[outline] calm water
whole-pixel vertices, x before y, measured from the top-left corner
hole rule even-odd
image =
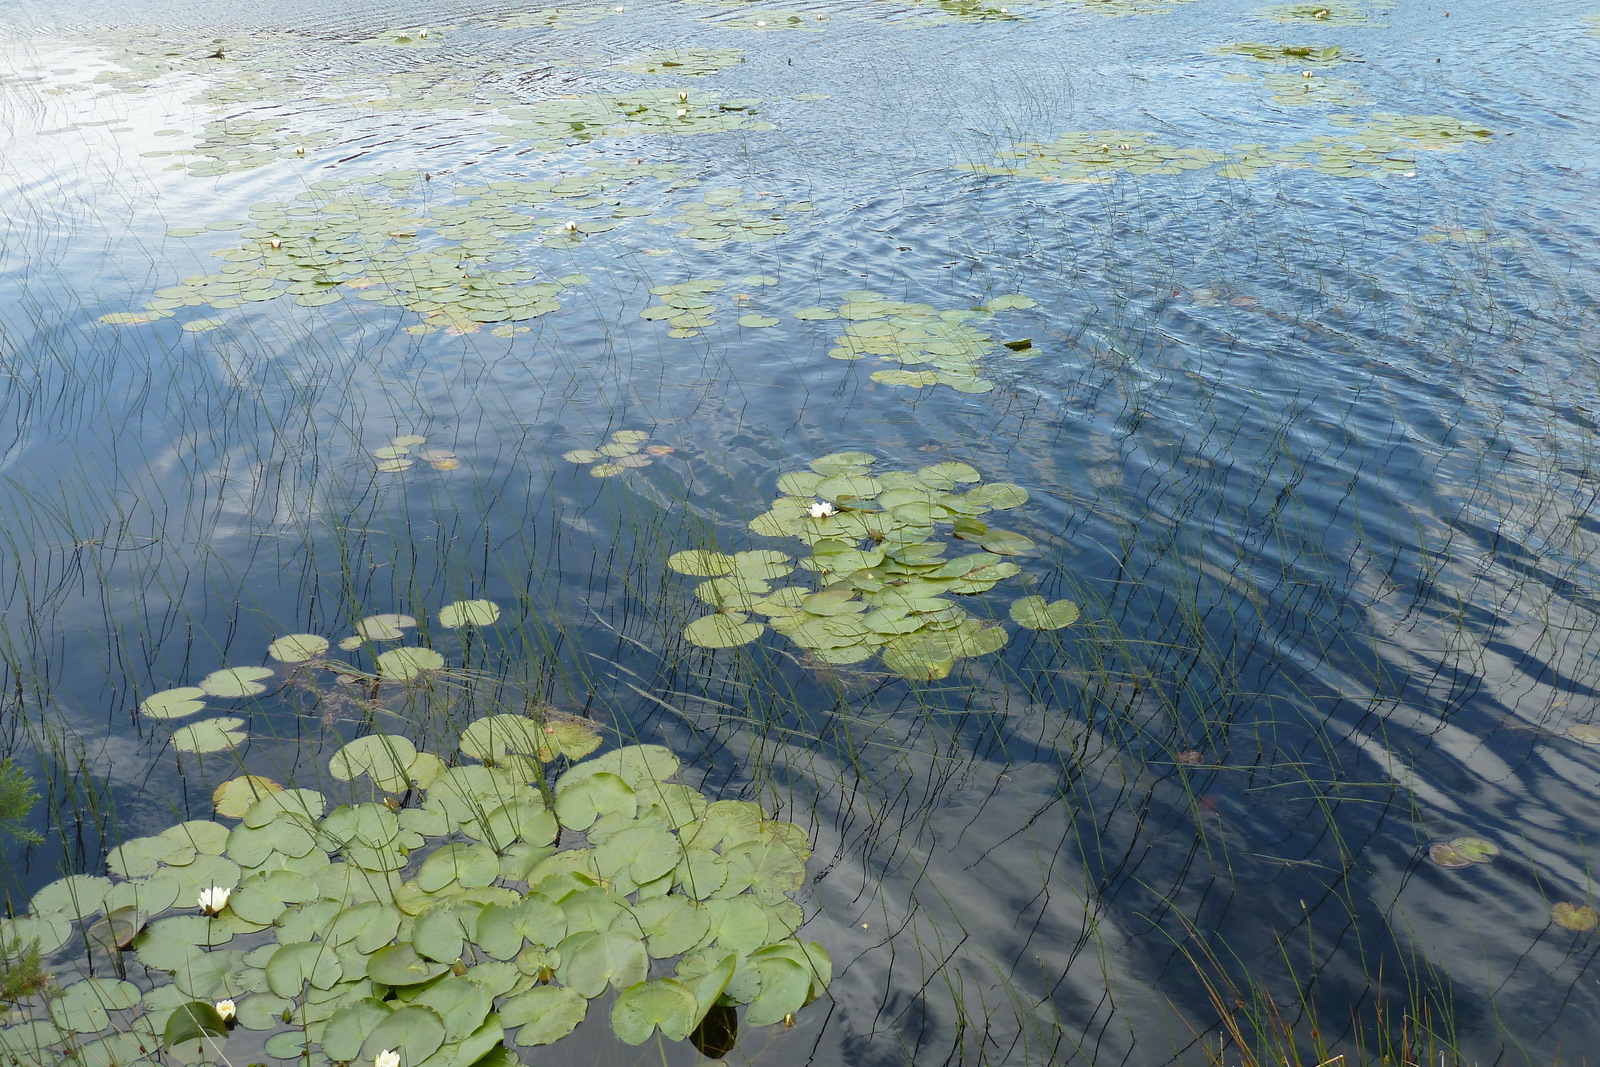
[[[6,745],[49,795],[32,819],[49,843],[6,855],[15,906],[65,871],[100,871],[106,846],[208,812],[211,787],[237,771],[310,775],[359,722],[272,698],[244,705],[251,741],[234,756],[178,760],[167,727],[133,713],[143,696],[262,656],[283,632],[348,633],[356,618],[486,596],[506,610],[473,661],[521,693],[594,717],[615,737],[668,744],[706,792],[762,800],[813,835],[805,934],[828,947],[838,974],[793,1029],[749,1033],[735,1056],[775,1063],[1206,1063],[1221,1028],[1209,992],[1272,997],[1288,1022],[1345,1050],[1423,1014],[1450,1062],[1547,1064],[1600,1046],[1596,936],[1552,923],[1551,905],[1589,903],[1600,749],[1584,741],[1596,707],[1596,384],[1600,33],[1585,3],[1334,3],[1320,19],[1252,3],[725,5],[629,1],[538,12],[501,5],[12,5],[3,38],[0,282],[0,586]],[[684,548],[801,548],[748,530],[786,474],[841,449],[875,454],[880,472],[952,459],[1029,493],[1003,524],[1037,543],[1014,577],[961,605],[1011,630],[1001,653],[960,660],[947,679],[910,685],[873,661],[830,667],[773,631],[740,649],[702,651],[682,637],[703,606],[665,558]],[[953,386],[895,384],[893,358],[830,359],[849,319],[809,317],[869,291],[948,312],[1016,293],[1037,301],[972,324],[992,337]],[[272,252],[262,225],[343,265],[207,296],[199,279]],[[671,450],[611,478],[561,458],[625,428]],[[643,317],[653,286],[716,278],[696,326]],[[1038,634],[1010,624],[1008,605],[1032,594],[1078,602],[1079,624]],[[460,464],[379,473],[374,451],[413,433]],[[518,318],[473,298],[543,282],[560,309]],[[1465,834],[1499,846],[1492,861],[1450,870],[1429,849]],[[558,111],[594,94],[641,94],[601,123]],[[618,1062],[610,1037],[580,1030],[571,1061]],[[1016,145],[1053,146],[1017,175]],[[1083,168],[1056,138],[1085,130]],[[336,215],[369,232],[329,236]],[[515,183],[568,181],[536,196]]]

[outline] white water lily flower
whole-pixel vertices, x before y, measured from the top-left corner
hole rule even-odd
[[[684,108],[678,108],[676,112],[676,116],[680,118],[688,116],[688,110]]]
[[[224,887],[214,886],[200,892],[197,903],[201,910],[208,915],[217,915],[225,908],[231,895],[232,889]]]
[[[569,220],[565,224],[565,228],[568,233],[576,233],[578,229],[576,221]]]
[[[837,509],[833,503],[827,501],[815,500],[808,506],[808,512],[811,518],[820,519],[832,516],[837,514]]]
[[[400,1067],[401,1059],[398,1051],[385,1049],[377,1054],[374,1061],[374,1067]]]
[[[215,1002],[214,1007],[225,1024],[231,1024],[236,1017],[237,1012],[235,1002],[231,999],[224,999]]]

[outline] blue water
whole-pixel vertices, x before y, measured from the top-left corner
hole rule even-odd
[[[215,774],[175,760],[164,731],[132,713],[142,695],[248,661],[282,632],[344,633],[360,616],[483,595],[508,610],[483,660],[523,692],[681,753],[696,786],[774,804],[814,836],[806,932],[832,952],[838,977],[791,1031],[748,1036],[738,1055],[770,1062],[1207,1063],[1222,1029],[1205,985],[1264,989],[1303,1038],[1314,1024],[1339,1052],[1423,1014],[1451,1063],[1550,1063],[1600,1042],[1591,933],[1552,924],[1551,904],[1588,902],[1600,751],[1566,732],[1596,716],[1596,336],[1600,39],[1583,4],[1352,4],[1364,23],[1278,24],[1257,4],[1202,1],[1112,17],[1064,2],[1015,7],[1016,21],[907,23],[931,4],[797,4],[805,29],[737,29],[750,7],[626,2],[577,26],[507,29],[504,5],[14,5],[3,36],[6,151],[0,165],[0,589],[8,745],[51,795],[33,819],[50,843],[7,854],[14,902],[66,871],[99,869],[105,846],[204,812]],[[968,608],[996,620],[1025,593],[1078,600],[1085,619],[1057,636],[1014,631],[1007,649],[927,685],[807,662],[782,638],[708,655],[681,640],[699,605],[664,558],[682,547],[773,547],[745,530],[787,473],[828,452],[861,449],[892,470],[952,458],[1031,494],[1005,523],[1039,543],[1020,574]],[[417,332],[419,313],[355,299],[307,308],[287,297],[123,327],[98,321],[218,266],[237,229],[167,237],[298,196],[319,181],[425,171],[392,199],[425,217],[485,185],[631,161],[681,164],[684,188],[642,178],[615,196],[657,212],[559,249],[514,234],[515,255],[546,277],[587,276],[524,334]],[[1355,178],[1284,166],[1241,179],[1206,169],[1078,184],[972,173],[1014,145],[1086,130],[1133,131],[1176,146],[1286,145],[1380,113],[1444,116],[1494,133],[1453,151],[1414,150],[1415,169]],[[842,323],[792,317],[861,289],[954,310],[1018,291],[1040,302],[985,326],[998,339],[1031,338],[1031,358],[985,355],[986,394],[879,384],[879,363],[828,358]],[[506,109],[562,96],[647,88],[753,99],[762,130],[600,138],[552,151],[495,134]],[[356,723],[267,702],[253,711],[244,766],[280,775],[312,769]],[[1216,53],[1237,41],[1341,46],[1349,60],[1314,73],[1351,82],[1348,107],[1281,103],[1262,80],[1302,69]],[[708,246],[657,223],[709,188],[788,209],[788,234]],[[218,117],[264,119],[277,156],[250,169],[197,177],[148,152],[190,149]],[[639,317],[653,285],[720,278],[715,325],[682,339]],[[599,479],[559,457],[628,427],[676,450],[620,478]],[[611,69],[657,48],[743,48],[746,61],[702,78]],[[374,474],[370,451],[407,432],[458,454],[459,470]],[[1431,862],[1428,847],[1463,834],[1493,840],[1500,856],[1458,871]],[[419,83],[468,94],[421,101],[383,84],[424,64]],[[358,43],[423,25],[440,43],[413,49]],[[734,325],[750,309],[781,319],[766,329]],[[223,327],[191,334],[180,323],[214,314]]]

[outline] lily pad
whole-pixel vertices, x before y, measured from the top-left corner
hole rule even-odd
[[[440,626],[451,629],[469,626],[479,627],[491,625],[496,622],[500,614],[500,606],[489,600],[456,601],[440,609],[438,617]]]
[[[244,719],[232,717],[220,717],[199,722],[174,731],[171,742],[178,751],[200,754],[230,750],[241,744],[248,738],[239,729],[244,726]]]
[[[212,802],[217,813],[232,818],[240,818],[259,800],[269,794],[281,791],[283,787],[271,779],[262,776],[246,774],[226,781],[217,786],[212,795]]]
[[[1010,614],[1013,621],[1026,628],[1043,630],[1064,628],[1072,625],[1080,618],[1080,610],[1076,604],[1067,600],[1048,602],[1041,596],[1030,596],[1019,599],[1011,605]]]
[[[206,693],[217,697],[234,698],[254,695],[267,691],[261,680],[275,676],[275,671],[266,667],[223,668],[206,676],[200,683],[200,689]]]
[[[329,649],[329,641],[320,635],[310,634],[291,634],[274,640],[268,647],[268,653],[272,658],[284,663],[297,663],[304,662],[322,654]]]
[[[139,712],[147,717],[159,719],[170,719],[183,717],[204,710],[204,703],[200,698],[205,695],[205,690],[195,687],[178,687],[154,694],[139,704]]]
[[[444,656],[432,649],[417,647],[408,647],[388,651],[378,656],[376,661],[379,675],[385,679],[407,681],[415,678],[429,671],[441,669],[445,664]]]
[[[685,628],[685,637],[692,643],[703,648],[727,648],[747,644],[758,639],[766,628],[763,624],[749,622],[746,614],[735,612],[705,616],[691,622]]]
[[[1577,932],[1585,932],[1595,929],[1600,923],[1600,916],[1593,907],[1586,905],[1578,905],[1563,901],[1551,906],[1550,917],[1552,922],[1567,929]]]

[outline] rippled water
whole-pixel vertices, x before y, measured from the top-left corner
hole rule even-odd
[[[1212,996],[1325,1041],[1354,1060],[1420,1018],[1449,1063],[1552,1063],[1600,1042],[1594,934],[1553,924],[1552,904],[1589,902],[1600,751],[1580,739],[1595,716],[1596,509],[1597,31],[1583,4],[1331,4],[1362,18],[1278,22],[1258,3],[1026,4],[988,10],[899,2],[741,6],[627,1],[532,19],[498,5],[16,5],[4,31],[6,152],[0,164],[0,587],[8,746],[51,797],[33,816],[48,844],[8,854],[14,902],[68,870],[99,870],[106,845],[208,812],[210,787],[240,766],[281,776],[313,768],[360,724],[264,702],[249,710],[250,745],[228,766],[176,760],[165,729],[132,713],[140,697],[248,661],[282,632],[342,633],[368,612],[427,612],[465,595],[507,607],[486,654],[511,687],[681,754],[698,788],[773,804],[814,836],[806,931],[833,954],[835,982],[788,1030],[747,1035],[738,1055],[770,1062],[1239,1063]],[[887,470],[955,459],[1029,491],[1005,524],[1038,543],[1017,576],[962,606],[988,620],[1027,593],[1077,600],[1083,620],[1060,632],[1025,632],[936,682],[911,684],[871,663],[828,667],[772,632],[745,648],[707,653],[681,636],[702,607],[665,557],[687,547],[796,549],[748,532],[784,474],[836,450],[866,450]],[[620,175],[601,192],[529,208],[498,263],[569,281],[550,314],[477,327],[413,293],[411,307],[371,302],[355,273],[320,307],[284,296],[116,325],[167,289],[216,270],[262,203],[301,207],[354,191],[395,209],[394,233],[424,253],[452,246],[433,226],[487,184],[580,176],[605,163]],[[1019,292],[1038,302],[979,324],[997,340],[1031,339],[1029,351],[986,350],[975,369],[992,391],[887,384],[871,374],[899,363],[829,358],[846,322],[793,317],[862,289],[951,311]],[[682,90],[693,122],[729,119],[723,133],[516,127],[564,94],[645,92],[660,115]],[[1109,161],[1148,143],[1230,154],[1210,165],[1004,175],[1005,152],[1095,130]],[[1346,174],[1303,154],[1236,170],[1238,157],[1359,130],[1384,113],[1490,132],[1385,146]],[[687,237],[682,206],[722,189],[789,228],[761,242]],[[714,323],[682,338],[644,317],[652,286],[711,277]],[[611,479],[560,458],[625,427],[675,451]],[[458,455],[459,469],[374,473],[372,451],[410,432]],[[663,49],[741,49],[743,60],[701,77],[617,69]],[[1428,849],[1465,834],[1499,845],[1491,862],[1446,870]],[[1332,62],[1221,53],[1236,42],[1341,47]],[[573,1061],[621,1056],[604,1035],[588,1035]],[[565,221],[615,225],[569,240]]]

